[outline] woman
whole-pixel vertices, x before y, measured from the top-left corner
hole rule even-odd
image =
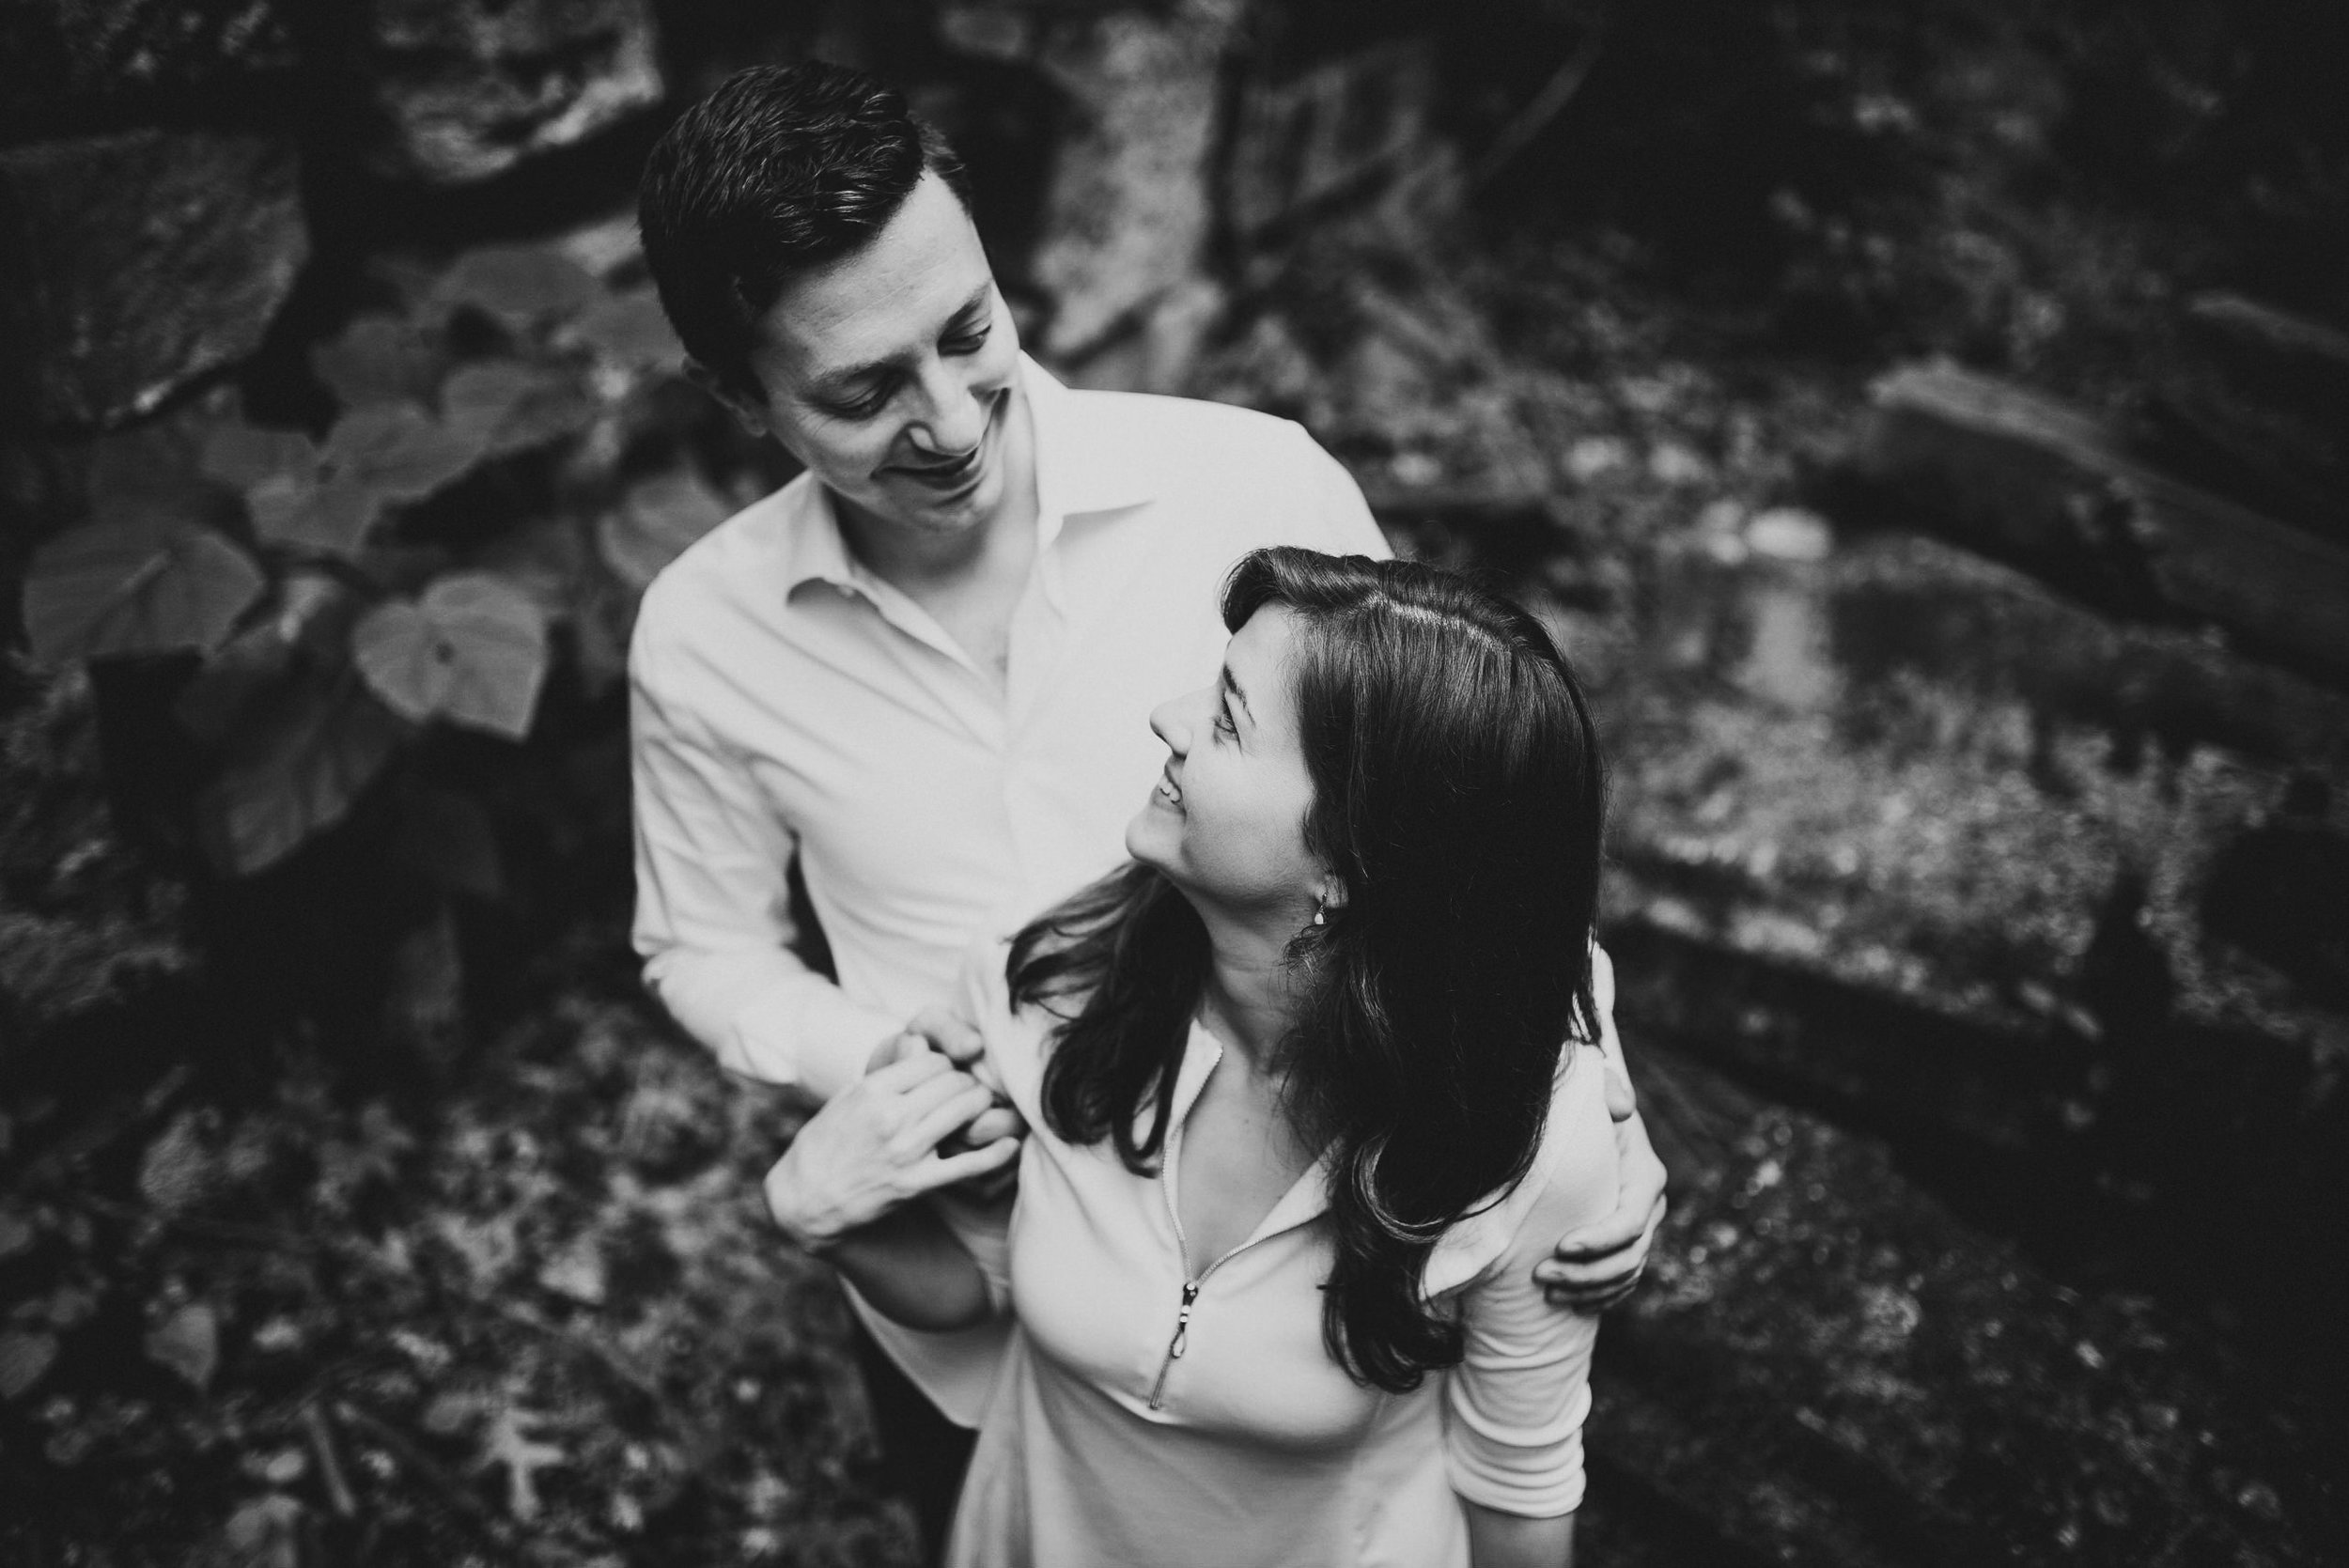
[[[1223,615],[1234,635],[1217,685],[1163,706],[1151,719],[1171,758],[1127,839],[1133,861],[974,963],[968,1004],[1002,1087],[1031,1125],[1008,1230],[905,1198],[1009,1159],[1007,1145],[941,1157],[932,1146],[987,1104],[987,1092],[930,1055],[890,1062],[813,1121],[770,1179],[770,1200],[787,1231],[825,1234],[806,1205],[844,1202],[817,1163],[886,1172],[854,1202],[875,1219],[826,1250],[874,1306],[920,1328],[951,1328],[1008,1309],[1021,1327],[980,1434],[948,1556],[957,1564],[1556,1564],[1570,1560],[1594,1319],[1549,1311],[1529,1271],[1549,1238],[1610,1208],[1616,1173],[1596,1061],[1561,1060],[1561,1040],[1596,1037],[1591,938],[1600,857],[1602,775],[1594,728],[1574,677],[1537,621],[1430,567],[1283,549],[1246,557],[1226,586]]]

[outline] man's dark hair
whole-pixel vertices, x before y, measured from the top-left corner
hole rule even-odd
[[[744,69],[680,116],[653,147],[641,179],[639,217],[645,251],[667,315],[688,352],[727,386],[755,392],[749,361],[756,328],[792,274],[850,253],[868,241],[892,218],[926,171],[938,174],[969,210],[972,197],[964,166],[938,131],[911,112],[901,91],[863,73],[822,61]]]

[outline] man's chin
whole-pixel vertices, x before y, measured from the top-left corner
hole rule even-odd
[[[891,513],[910,530],[932,535],[962,534],[984,523],[994,512],[1003,491],[999,474],[991,469],[980,474],[966,491],[941,495],[912,481],[894,485]]]

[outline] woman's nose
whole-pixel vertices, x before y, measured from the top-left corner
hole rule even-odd
[[[1149,715],[1150,728],[1177,757],[1187,754],[1190,742],[1190,726],[1184,717],[1185,698],[1175,698],[1159,705]]]

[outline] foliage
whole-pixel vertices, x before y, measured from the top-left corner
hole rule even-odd
[[[88,682],[78,671],[40,682],[12,658],[0,663],[0,1067],[11,1066],[24,1042],[138,997],[190,970],[193,960],[181,930],[184,897],[177,884],[151,875],[122,841],[108,815],[101,781],[98,737]],[[6,1383],[9,1352],[0,1348],[0,1383]],[[8,1254],[5,1224],[0,1222],[0,1259]],[[6,1147],[5,1118],[0,1118],[0,1151]]]
[[[233,393],[96,449],[89,477],[90,517],[37,553],[23,586],[24,619],[36,658],[46,664],[196,655],[173,715],[206,761],[194,836],[217,872],[241,877],[268,869],[341,821],[395,763],[427,754],[432,734],[455,728],[518,743],[531,735],[543,692],[567,652],[585,691],[611,687],[634,599],[653,572],[727,511],[661,427],[661,395],[680,363],[656,300],[641,284],[592,274],[552,244],[484,246],[436,271],[411,268],[310,354],[310,368],[339,407],[322,431],[278,427],[248,418]],[[461,867],[455,891],[481,891],[478,853],[428,855],[427,868]],[[428,841],[456,819],[428,783],[420,834]]]
[[[870,1451],[836,1291],[822,1268],[777,1243],[752,1194],[791,1123],[775,1095],[730,1086],[705,1055],[598,978],[616,966],[608,926],[534,978],[556,1001],[490,1045],[469,1080],[415,1121],[383,1097],[341,1097],[314,1056],[277,1063],[252,1099],[180,1096],[126,1136],[132,1155],[15,1186],[0,1202],[0,1259],[13,1288],[0,1324],[0,1560],[49,1560],[43,1543],[71,1541],[104,1562],[572,1563],[630,1560],[875,1564],[912,1561],[910,1534],[869,1485]]]

